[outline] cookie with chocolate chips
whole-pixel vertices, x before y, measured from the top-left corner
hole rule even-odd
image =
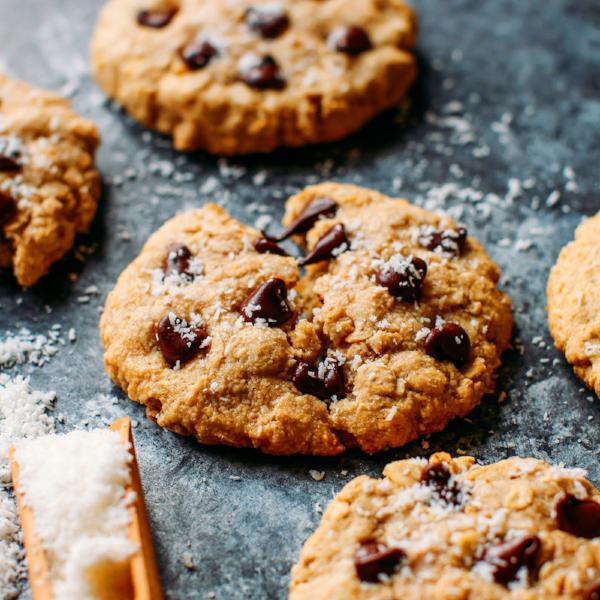
[[[12,80],[0,74],[0,267],[10,269],[21,286],[31,286],[58,260],[72,247],[76,234],[87,230],[95,213],[100,193],[100,180],[94,165],[94,154],[100,140],[96,127],[73,112],[68,102],[54,94],[33,88],[25,83]]]
[[[94,75],[101,87],[143,125],[172,136],[177,150],[205,149],[209,152],[228,155],[270,151],[280,146],[294,147],[336,140],[355,131],[378,113],[400,103],[416,76],[415,60],[412,53],[417,31],[413,11],[401,0],[380,0],[373,2],[354,0],[237,0],[225,2],[201,0],[109,0],[99,19],[92,46]]]
[[[423,434],[441,430],[454,417],[467,415],[480,401],[484,394],[494,390],[494,375],[510,339],[512,324],[510,299],[496,287],[500,272],[476,240],[468,236],[465,228],[448,219],[364,188],[334,183],[311,186],[288,201],[283,232],[272,232],[274,238],[292,237],[306,252],[306,271],[298,284],[298,301],[320,340],[336,352],[337,359],[343,364],[346,397],[330,404],[329,422],[346,445],[356,445],[369,452],[399,446]],[[444,247],[431,243],[434,232],[439,239],[453,240]]]
[[[133,399],[147,406],[147,414],[162,426],[178,432],[196,436],[201,443],[253,446],[274,454],[306,453],[337,454],[344,449],[329,424],[327,404],[317,397],[302,394],[291,380],[297,361],[314,362],[318,357],[322,347],[308,320],[299,320],[296,286],[300,275],[295,259],[256,244],[262,233],[233,220],[221,207],[211,204],[171,219],[150,237],[139,256],[125,269],[108,298],[100,323],[107,373]]]
[[[600,212],[581,224],[575,233],[575,240],[562,249],[557,261],[551,271],[547,287],[548,313],[550,331],[557,348],[564,353],[568,362],[572,364],[576,374],[600,397]]]
[[[429,459],[409,459],[387,464],[382,480],[361,476],[348,483],[328,507],[317,530],[305,543],[291,577],[289,600],[341,600],[370,598],[454,600],[458,598],[475,598],[483,600],[518,599],[557,599],[593,600],[600,589],[600,492],[586,479],[584,470],[553,466],[536,459],[515,457],[482,467],[470,457],[451,458],[447,453],[437,453]]]
[[[450,419],[469,413],[494,386],[494,373],[511,334],[510,300],[495,287],[500,272],[476,241],[452,221],[369,190],[337,183],[313,186],[288,200],[283,228],[262,233],[237,222],[215,204],[171,219],[151,237],[137,259],[125,270],[110,295],[100,324],[108,374],[135,400],[146,405],[148,414],[164,427],[196,436],[203,443],[258,447],[267,453],[333,455],[353,446],[371,452],[402,445],[418,436],[442,429]],[[422,229],[436,229],[444,239],[462,239],[462,243],[441,249],[422,242]],[[297,242],[303,258],[289,256],[278,243],[287,238]]]

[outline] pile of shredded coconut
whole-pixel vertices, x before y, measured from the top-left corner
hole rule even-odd
[[[58,352],[58,345],[64,343],[61,337],[61,325],[54,325],[46,335],[40,334],[34,334],[26,328],[23,328],[14,333],[8,331],[0,341],[0,368],[12,367],[16,364],[30,364],[36,366],[41,366],[47,362]]]
[[[25,440],[16,444],[15,456],[20,468],[20,486],[25,502],[33,511],[36,528],[48,557],[53,593],[56,598],[92,599],[96,597],[89,579],[95,568],[105,568],[107,564],[124,562],[136,549],[127,536],[127,527],[130,521],[128,507],[133,498],[126,490],[129,479],[130,452],[117,433],[106,429],[96,429],[89,431],[75,431],[61,435],[47,435],[34,440]]]

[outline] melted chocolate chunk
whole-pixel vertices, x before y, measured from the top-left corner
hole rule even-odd
[[[0,192],[0,226],[4,225],[13,218],[16,214],[17,210],[17,206],[15,200],[10,196],[1,191]]]
[[[446,323],[435,328],[430,332],[425,341],[425,349],[428,354],[436,359],[441,361],[446,360],[450,361],[458,367],[464,366],[469,359],[471,346],[469,337],[467,333],[460,325],[453,323]]]
[[[191,42],[181,50],[180,54],[182,59],[189,69],[194,70],[198,70],[206,67],[213,58],[218,55],[218,49],[207,40],[202,38],[197,38]]]
[[[289,256],[289,254],[274,241],[265,237],[260,237],[253,242],[253,245],[256,251],[262,254],[267,253],[283,256]]]
[[[595,538],[600,536],[600,503],[590,499],[585,499],[581,500],[570,494],[564,494],[557,502],[555,507],[558,525],[558,528],[573,535],[589,539]]]
[[[172,9],[158,9],[154,10],[142,10],[137,13],[137,21],[140,26],[152,28],[163,28],[169,24],[176,13],[176,10]]]
[[[401,548],[390,548],[386,545],[382,543],[372,542],[368,542],[360,545],[356,551],[354,557],[354,563],[357,576],[361,581],[375,583],[380,582],[380,575],[390,576],[394,574],[400,564],[406,557],[406,553]]]
[[[5,171],[3,172],[17,171],[21,169],[22,165],[21,143],[19,139],[14,136],[4,136],[0,138],[0,172]]]
[[[299,391],[303,393],[313,395],[322,400],[331,400],[334,396],[338,399],[345,397],[345,390],[343,370],[340,364],[333,358],[328,357],[313,368],[308,363],[302,362],[298,363],[292,375],[292,381]]]
[[[427,272],[427,263],[420,258],[412,256],[406,257],[396,255],[381,268],[376,272],[376,280],[381,286],[386,287],[391,295],[404,301],[409,302],[413,302],[419,299],[422,284]]]
[[[287,298],[287,290],[285,282],[281,279],[272,277],[262,284],[255,288],[243,303],[240,310],[245,321],[253,323],[261,321],[270,326],[278,326],[288,321],[292,317],[293,312],[288,303]]]
[[[263,38],[272,39],[279,37],[289,26],[289,17],[283,9],[276,7],[263,6],[265,7],[252,7],[248,9],[245,14],[245,21],[248,27],[263,37]]]
[[[200,324],[193,321],[189,324],[183,319],[171,312],[161,319],[156,328],[156,338],[160,350],[166,362],[172,367],[179,363],[180,365],[194,358],[205,345],[205,341],[207,336],[206,331]]]
[[[526,535],[516,540],[504,543],[490,548],[486,551],[484,559],[488,563],[493,566],[493,575],[495,582],[506,586],[517,579],[520,570],[524,567],[527,573],[528,582],[531,583],[537,576],[538,565],[541,548],[541,542],[537,535]]]
[[[600,600],[600,579],[591,584],[587,587],[584,593],[584,600]]]
[[[279,65],[273,57],[269,55],[262,57],[252,55],[248,55],[248,57],[242,60],[239,69],[239,74],[242,81],[251,87],[263,90],[269,89],[280,90],[285,87],[285,80],[282,75]]]
[[[7,154],[0,152],[0,171],[17,171],[21,169],[21,164],[19,159],[21,155]]]
[[[450,504],[459,505],[460,488],[457,482],[452,479],[452,474],[448,467],[444,462],[432,463],[425,466],[421,475],[421,483],[430,487],[437,497]]]
[[[368,34],[363,28],[356,26],[339,26],[330,34],[329,43],[336,51],[352,55],[357,55],[372,48],[372,44]]]
[[[286,228],[282,234],[278,236],[269,236],[269,239],[276,241],[281,241],[293,235],[301,234],[306,232],[322,217],[329,217],[334,216],[339,206],[331,199],[324,197],[318,197],[306,206],[290,226]]]
[[[418,237],[418,241],[420,245],[432,251],[440,253],[446,256],[458,256],[463,252],[466,242],[467,236],[467,232],[466,228],[462,227],[440,231],[430,226],[422,227]]]
[[[195,276],[190,271],[190,262],[192,255],[188,247],[182,244],[176,243],[168,245],[168,253],[163,264],[163,270],[166,276],[177,274],[178,275],[182,275],[191,282]]]
[[[304,257],[299,260],[299,264],[303,266],[334,258],[346,251],[350,248],[349,242],[343,224],[336,224],[319,239],[312,250]]]

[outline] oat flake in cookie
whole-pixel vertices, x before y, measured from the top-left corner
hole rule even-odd
[[[92,45],[93,72],[102,89],[144,125],[172,136],[176,148],[183,150],[205,149],[210,152],[228,155],[270,151],[279,146],[297,146],[339,139],[353,132],[378,113],[399,103],[415,78],[416,70],[412,50],[417,32],[413,11],[401,0],[154,0],[109,0],[101,13]]]
[[[528,600],[595,600],[600,584],[600,493],[585,477],[585,471],[554,466],[532,458],[512,458],[481,467],[470,457],[453,458],[440,452],[429,459],[410,459],[387,464],[383,480],[360,476],[345,486],[328,507],[317,530],[307,541],[293,570],[289,600],[353,600],[364,599],[409,600],[435,599]],[[431,470],[447,474],[442,478],[430,479]]]
[[[565,353],[567,360],[573,365],[575,373],[600,397],[600,212],[584,222],[576,231],[575,239],[562,250],[550,274],[547,290],[549,326],[551,334],[558,349]]]
[[[95,125],[73,113],[67,101],[51,93],[35,89],[25,83],[14,81],[0,75],[0,267],[12,269],[19,285],[31,286],[48,271],[51,264],[58,260],[71,248],[76,233],[87,231],[95,213],[100,192],[99,176],[94,167],[94,154],[100,140]]]
[[[108,298],[100,325],[108,374],[163,427],[196,436],[202,443],[257,447],[268,453],[334,455],[351,446],[371,452],[402,445],[420,435],[442,430],[451,418],[468,414],[494,386],[494,375],[510,337],[512,320],[509,299],[495,287],[500,273],[478,242],[461,231],[462,242],[447,248],[422,246],[421,230],[434,228],[451,238],[461,228],[453,221],[360,187],[332,183],[310,187],[288,200],[283,228],[262,233],[235,221],[215,204],[172,218],[149,239],[139,256],[125,269]],[[281,254],[275,240],[291,236],[310,261]]]

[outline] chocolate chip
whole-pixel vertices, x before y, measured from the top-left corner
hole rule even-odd
[[[0,226],[4,225],[14,217],[17,211],[16,201],[10,196],[1,191],[0,192]]]
[[[345,389],[343,371],[341,366],[336,359],[328,357],[313,368],[308,363],[302,362],[298,363],[292,375],[292,381],[299,391],[303,393],[313,395],[322,400],[329,400],[335,397],[338,399],[345,397]]]
[[[584,592],[584,600],[600,600],[600,579],[594,582],[587,587]]]
[[[0,172],[12,171],[16,171],[20,170],[21,166],[20,160],[18,155],[14,155],[6,154],[0,152]]]
[[[162,28],[168,25],[176,13],[176,10],[170,9],[158,9],[154,10],[142,10],[137,13],[137,21],[140,26],[152,28]]]
[[[446,463],[440,462],[442,463],[431,463],[425,466],[422,472],[420,481],[438,491],[446,489],[452,474]]]
[[[466,243],[467,235],[467,230],[463,227],[459,227],[455,229],[438,230],[430,226],[422,227],[417,238],[420,245],[432,251],[440,253],[446,256],[459,256],[463,251]]]
[[[323,379],[326,390],[333,396],[340,398],[344,397],[345,393],[344,376],[342,367],[334,358],[329,358],[324,361],[324,364],[325,373]]]
[[[191,281],[194,277],[190,270],[190,262],[192,255],[188,247],[179,243],[173,243],[168,245],[168,252],[163,264],[163,270],[166,276],[175,275],[182,275],[187,279]]]
[[[0,139],[0,172],[17,171],[21,169],[22,163],[21,142],[16,136],[2,136]]]
[[[289,27],[289,18],[285,11],[279,7],[264,6],[262,7],[252,7],[247,10],[245,14],[245,21],[248,27],[265,38],[270,39],[279,37]]]
[[[356,26],[340,26],[332,31],[329,38],[329,44],[337,51],[352,55],[357,55],[372,48],[372,44],[368,34],[363,28]]]
[[[391,295],[404,301],[409,302],[413,302],[419,299],[422,284],[427,272],[427,263],[420,258],[412,256],[406,257],[400,255],[396,255],[381,268],[376,272],[376,280],[381,286],[386,287]]]
[[[425,466],[421,475],[421,483],[430,487],[436,496],[449,504],[459,505],[460,488],[457,482],[452,479],[452,473],[446,464],[442,462],[440,463],[432,463]]]
[[[581,500],[570,494],[566,493],[558,501],[555,507],[558,525],[558,528],[573,535],[589,539],[595,538],[600,536],[600,503],[590,499],[583,499]]]
[[[354,557],[354,563],[357,576],[361,581],[366,582],[377,583],[380,579],[380,575],[390,576],[394,574],[400,564],[406,557],[406,553],[401,548],[389,548],[386,544],[375,542],[368,542],[360,545],[356,551]]]
[[[284,256],[289,256],[289,254],[274,241],[265,237],[260,237],[253,242],[253,245],[256,251],[262,254],[267,253]]]
[[[331,199],[324,197],[318,197],[307,205],[301,212],[291,225],[287,227],[281,235],[277,236],[269,236],[269,239],[276,241],[281,241],[293,235],[301,234],[306,232],[322,217],[329,217],[334,216],[339,206]]]
[[[468,360],[470,355],[470,339],[467,333],[460,325],[453,323],[444,323],[444,324],[431,330],[425,341],[425,349],[428,354],[438,360],[447,360],[452,362],[459,367],[464,366]]]
[[[207,336],[205,328],[200,324],[198,319],[193,319],[189,324],[183,319],[171,312],[161,319],[156,328],[156,338],[160,350],[167,363],[172,367],[179,363],[180,365],[194,358],[205,345]]]
[[[269,89],[282,90],[285,86],[285,81],[281,73],[279,65],[272,56],[268,55],[261,57],[254,55],[247,55],[240,60],[239,71],[241,80],[251,87],[262,90]]]
[[[349,242],[343,224],[336,224],[323,235],[317,242],[311,252],[299,260],[299,264],[303,266],[334,258],[345,251],[349,250]]]
[[[198,70],[204,68],[218,53],[217,48],[204,38],[197,38],[191,42],[181,50],[180,54],[182,59],[189,69],[194,70]]]
[[[287,290],[285,282],[281,279],[272,277],[254,289],[243,303],[240,310],[245,321],[253,323],[259,322],[263,322],[267,325],[272,326],[280,325],[288,321],[292,317],[293,312],[288,303],[287,298]]]
[[[537,577],[537,571],[541,548],[541,542],[537,535],[527,535],[515,540],[501,544],[488,549],[483,559],[493,567],[493,575],[495,582],[506,586],[521,576],[522,570],[524,567],[527,574],[527,578],[529,583]]]

